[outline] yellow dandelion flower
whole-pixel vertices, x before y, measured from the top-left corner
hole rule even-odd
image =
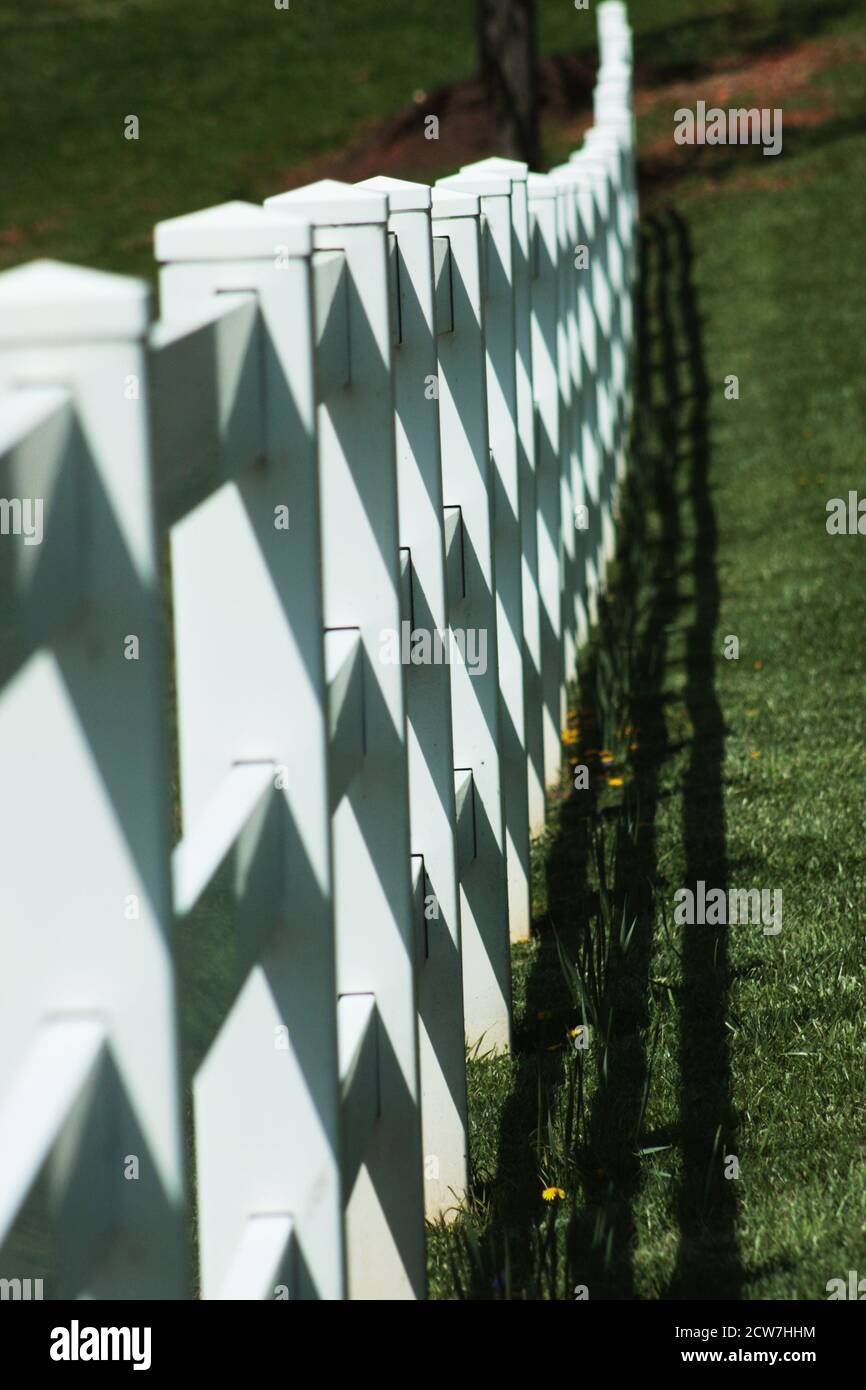
[[[566,744],[573,744],[577,743],[579,736],[577,729],[565,729],[562,733],[562,742]]]
[[[541,1195],[544,1201],[550,1202],[558,1199],[563,1201],[567,1193],[561,1188],[552,1186],[544,1188]]]
[[[623,785],[623,779],[620,777],[608,777],[607,781],[607,785],[611,787],[619,787]]]
[[[755,750],[751,750],[750,755],[753,758],[758,758],[762,755],[760,752]]]
[[[632,741],[629,746],[630,751],[637,751],[639,748],[639,743],[636,741]]]

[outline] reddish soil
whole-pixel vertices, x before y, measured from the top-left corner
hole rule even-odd
[[[807,42],[793,48],[761,55],[744,65],[741,59],[719,58],[699,80],[671,84],[665,87],[639,88],[636,94],[636,111],[639,116],[661,103],[670,103],[677,107],[692,105],[699,99],[704,99],[708,106],[726,106],[735,98],[739,101],[751,95],[763,106],[775,105],[806,89],[815,73],[851,55],[851,42],[832,39]]]
[[[708,177],[691,187],[689,196],[700,196],[716,187],[716,178],[728,157],[725,147],[703,147],[698,150],[674,144],[672,113],[681,106],[694,109],[698,100],[706,101],[707,109],[747,103],[764,107],[783,107],[783,131],[818,127],[838,115],[834,107],[825,100],[819,103],[810,84],[820,71],[847,60],[866,58],[866,49],[847,40],[829,39],[809,42],[787,49],[764,54],[744,64],[743,59],[719,58],[700,79],[663,85],[639,86],[636,91],[637,117],[651,122],[662,114],[670,117],[667,130],[642,148],[640,162],[641,182],[645,206],[669,191],[671,183],[687,170],[694,171],[696,157],[702,162]],[[753,165],[735,178],[726,180],[726,189],[761,188],[770,191],[783,191],[797,181]]]

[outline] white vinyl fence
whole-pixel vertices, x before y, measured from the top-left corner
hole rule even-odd
[[[302,187],[255,206],[235,201],[158,225],[160,320],[152,324],[148,288],[138,281],[43,260],[0,276],[0,1277],[45,1277],[47,1297],[237,1299],[424,1297],[425,1219],[454,1214],[468,1185],[465,1043],[503,1052],[510,1047],[510,941],[529,937],[529,843],[544,825],[544,788],[558,781],[565,696],[613,546],[613,511],[631,410],[632,291],[637,255],[630,32],[622,3],[598,5],[601,57],[593,128],[570,161],[541,176],[512,160],[485,159],[430,187],[388,178]],[[174,661],[165,665],[167,612],[173,621]],[[168,772],[176,739],[179,791]],[[214,982],[229,959],[230,988]]]

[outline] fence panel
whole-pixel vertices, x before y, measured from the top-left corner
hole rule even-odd
[[[3,769],[0,898],[4,959],[0,997],[4,1044],[0,1049],[0,1228],[10,1274],[43,1274],[40,1262],[60,1231],[58,1264],[43,1271],[49,1297],[182,1297],[189,1287],[184,1245],[184,1178],[168,860],[169,810],[156,554],[149,476],[145,340],[150,293],[136,280],[39,261],[0,276],[0,495],[39,506],[39,534],[4,530],[2,538],[0,743]],[[37,1251],[27,1241],[27,1227],[44,1235]],[[27,1197],[28,1222],[15,1226]]]
[[[509,174],[467,171],[439,180],[437,186],[479,196],[486,227],[484,246],[485,335],[487,358],[488,426],[494,465],[495,586],[502,731],[502,749],[508,880],[509,927],[512,940],[528,940],[530,925],[528,763],[526,729],[523,612],[523,554],[520,515],[520,447],[518,429],[514,289],[515,242],[512,180]]]
[[[445,533],[438,401],[436,288],[429,186],[388,178],[370,178],[357,186],[383,193],[390,200],[388,226],[397,254],[400,332],[393,359],[400,548],[408,557],[411,580],[409,663],[405,665],[403,629],[399,646],[405,670],[412,853],[423,860],[422,945],[418,978],[420,1063],[426,1211],[430,1219],[454,1210],[467,1186],[467,1121],[460,921],[457,866],[455,784],[449,664],[461,662],[460,629],[450,629],[446,588]]]
[[[415,1298],[425,1295],[424,1216],[452,1215],[468,1189],[465,1045],[498,1053],[511,1047],[511,943],[530,936],[530,839],[544,827],[544,789],[558,783],[565,701],[607,572],[632,411],[633,291],[638,262],[631,35],[622,3],[598,5],[601,64],[593,100],[596,124],[568,162],[541,176],[515,160],[483,159],[433,187],[378,177],[354,186],[325,181],[253,204],[234,202],[159,224],[161,322],[151,326],[148,290],[139,282],[47,262],[0,275],[0,750],[4,771],[0,928],[7,965],[0,988],[0,1233],[5,1277],[45,1275],[49,1297],[187,1298],[195,1246],[205,1299]],[[170,746],[176,714],[181,836],[171,854]],[[196,1240],[190,1239],[184,1153],[194,1109]],[[174,667],[164,672],[161,628],[170,601]]]
[[[464,847],[460,863],[460,896],[463,962],[464,1030],[469,1045],[501,1051],[510,1048],[511,987],[503,795],[503,771],[495,588],[494,471],[489,442],[486,381],[485,312],[482,267],[482,233],[479,198],[436,186],[432,194],[433,243],[440,248],[440,282],[448,285],[440,294],[450,306],[450,318],[442,323],[437,337],[439,406],[442,447],[443,497],[451,524],[449,616],[452,624],[486,637],[486,661],[471,669],[465,662],[451,665],[455,766],[471,771],[471,809],[474,834],[471,858]]]
[[[531,263],[531,325],[536,454],[537,506],[534,513],[537,527],[538,580],[540,605],[541,707],[543,720],[543,769],[545,786],[557,785],[561,769],[561,732],[566,721],[560,587],[562,536],[562,499],[560,483],[560,400],[558,366],[559,253],[557,183],[548,176],[531,174],[528,182],[529,208],[535,222]]]
[[[323,652],[311,232],[305,222],[245,204],[229,204],[159,225],[156,234],[163,322],[154,340],[157,493],[203,458],[214,487],[209,496],[177,522],[171,533],[183,838],[175,857],[177,887],[184,889],[183,867],[199,844],[206,861],[197,880],[204,888],[230,845],[233,856],[232,912],[237,940],[236,998],[194,1077],[202,1290],[205,1297],[238,1297],[244,1270],[254,1275],[248,1298],[261,1286],[249,1253],[265,1239],[260,1221],[275,1217],[269,1240],[281,1229],[287,1238],[276,1279],[294,1297],[340,1297],[343,1291],[338,1074],[329,817],[328,742],[340,688],[328,696]],[[195,419],[203,401],[215,428],[177,431],[177,421]],[[178,356],[198,350],[199,378],[179,372]],[[202,340],[189,327],[205,316],[216,330]],[[205,931],[206,923],[193,919],[181,931]],[[191,892],[180,893],[178,909],[190,908]]]
[[[541,667],[541,626],[538,571],[536,434],[533,395],[533,360],[531,314],[531,248],[528,190],[528,165],[520,161],[493,157],[463,166],[460,174],[504,174],[511,179],[512,240],[512,278],[514,302],[515,364],[515,397],[517,428],[523,631],[524,722],[527,757],[527,788],[530,837],[540,835],[545,823],[545,799]]]
[[[348,1276],[350,1297],[421,1297],[425,1288],[422,1166],[417,1029],[417,939],[422,927],[412,906],[404,669],[396,643],[406,611],[401,605],[400,546],[394,421],[392,264],[389,258],[387,197],[372,190],[327,181],[270,198],[266,206],[310,218],[316,250],[343,252],[347,267],[350,381],[321,399],[318,415],[320,484],[323,535],[328,539],[323,555],[324,618],[327,629],[358,628],[363,649],[365,759],[332,813],[338,995],[375,995],[379,1067],[379,1116],[364,1147],[364,1160],[347,1203]],[[390,650],[383,644],[382,633],[393,634]]]

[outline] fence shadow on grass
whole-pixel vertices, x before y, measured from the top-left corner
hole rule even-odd
[[[652,935],[662,911],[654,899],[658,870],[655,823],[663,764],[680,749],[667,732],[669,633],[686,608],[684,698],[694,730],[681,797],[686,883],[727,887],[722,773],[725,733],[713,675],[719,593],[716,565],[716,524],[709,482],[708,394],[688,227],[670,210],[644,223],[639,297],[635,440],[610,591],[601,597],[597,633],[581,659],[578,740],[571,757],[593,771],[590,791],[573,790],[569,774],[536,870],[535,948],[516,967],[525,976],[510,1091],[501,1113],[495,1181],[481,1185],[488,1239],[477,1252],[466,1297],[571,1299],[575,1285],[587,1285],[590,1298],[635,1299],[636,1204],[642,1179],[640,1149],[671,1144],[680,1148],[683,1166],[676,1207],[680,1239],[675,1269],[663,1296],[672,1298],[739,1297],[742,1277],[736,1246],[734,1184],[723,1179],[723,1156],[732,1151],[735,1131],[725,1019],[730,974],[724,928],[686,927],[681,945],[683,979],[677,991],[681,1090],[679,1122],[664,1132],[649,1132],[643,1122],[655,1047],[650,1015]],[[575,960],[605,915],[594,860],[600,838],[605,844],[610,949],[599,982],[594,1045],[582,1065],[604,1074],[590,1104],[581,1104],[572,1061],[563,1064],[563,1038],[581,1018],[558,955]],[[597,750],[612,738],[629,751],[629,771],[622,793],[611,793]],[[570,1188],[544,1219],[541,1182],[560,1182]],[[546,1118],[552,1114],[559,1138],[551,1143]]]
[[[694,731],[682,796],[682,830],[686,864],[686,886],[693,887],[700,880],[727,893],[728,866],[726,849],[723,778],[725,721],[715,687],[720,591],[717,567],[718,531],[709,478],[710,454],[708,419],[709,384],[704,363],[700,315],[693,278],[693,256],[687,223],[671,210],[664,226],[670,293],[677,300],[680,334],[686,347],[687,381],[671,381],[684,427],[677,445],[685,448],[681,461],[692,517],[690,580],[694,591],[694,605],[686,638],[686,683],[684,698]],[[680,1112],[684,1170],[679,1196],[680,1247],[668,1294],[671,1298],[737,1298],[741,1295],[742,1273],[736,1244],[736,1186],[724,1177],[725,1155],[736,1151],[729,1048],[726,1021],[731,973],[727,926],[684,926],[682,936],[682,998],[680,1022]]]
[[[633,779],[624,803],[614,815],[613,900],[616,917],[634,930],[627,950],[616,942],[606,972],[604,1010],[609,1033],[605,1073],[594,1097],[584,1138],[583,1183],[585,1205],[571,1220],[568,1239],[569,1261],[575,1284],[586,1284],[591,1298],[636,1298],[633,1258],[636,1235],[634,1210],[641,1178],[640,1147],[669,1142],[671,1135],[646,1134],[643,1121],[651,1067],[648,1007],[657,866],[656,819],[660,769],[671,752],[666,729],[664,683],[668,630],[682,604],[677,585],[681,543],[676,487],[677,428],[668,302],[657,286],[667,272],[659,226],[651,221],[643,230],[637,304],[638,340],[633,463],[624,497],[613,588],[600,601],[597,641],[583,664],[583,689],[597,678],[595,668],[605,655],[615,668]],[[642,422],[653,413],[658,421],[659,448]],[[653,510],[659,515],[659,533],[649,539],[646,520]]]

